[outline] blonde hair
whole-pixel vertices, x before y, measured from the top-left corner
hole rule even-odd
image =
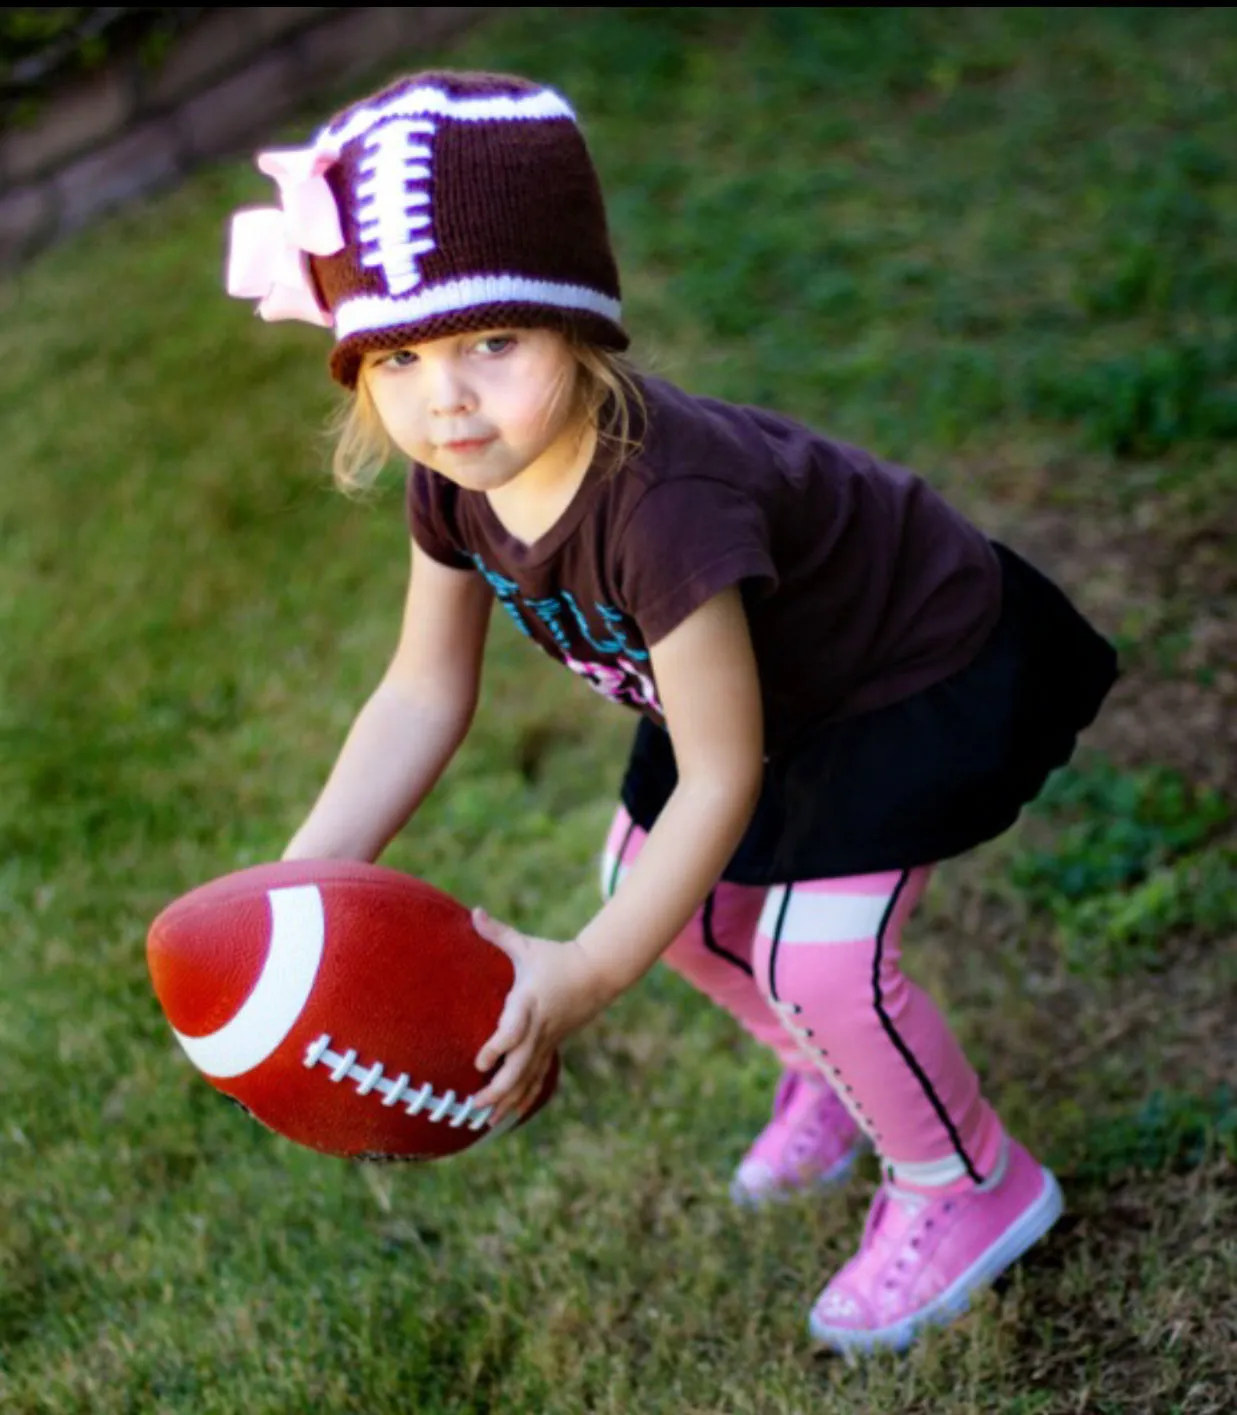
[[[569,344],[583,375],[578,391],[588,418],[597,427],[600,450],[607,459],[606,475],[615,475],[630,458],[638,454],[642,447],[647,409],[635,367],[625,357],[609,350],[569,338]]]
[[[635,369],[622,355],[579,341],[570,334],[564,336],[582,374],[575,390],[584,415],[597,427],[599,450],[606,459],[605,475],[614,475],[642,446],[646,407]],[[328,425],[335,441],[332,463],[335,484],[346,494],[360,494],[371,487],[395,451],[369,391],[363,367],[353,392]]]

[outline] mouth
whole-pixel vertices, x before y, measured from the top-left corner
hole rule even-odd
[[[440,444],[441,448],[457,455],[465,455],[481,451],[495,439],[490,437],[462,439],[444,442]]]

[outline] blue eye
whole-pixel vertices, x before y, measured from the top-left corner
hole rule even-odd
[[[392,368],[408,368],[417,361],[417,354],[412,349],[398,349],[382,357],[381,362]]]
[[[477,347],[484,353],[494,355],[503,353],[516,344],[516,340],[513,335],[505,334],[487,336],[480,340]]]

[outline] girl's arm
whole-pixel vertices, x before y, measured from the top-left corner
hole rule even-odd
[[[342,858],[374,861],[427,795],[467,733],[477,702],[483,650],[493,595],[483,578],[474,572],[447,568],[421,552],[413,543],[411,575],[399,641],[390,667],[356,718],[318,800],[284,852],[283,859]]]
[[[478,1067],[487,1069],[505,1055],[504,1065],[477,1098],[478,1105],[495,1105],[494,1122],[525,1108],[536,1097],[554,1049],[563,1036],[587,1022],[646,972],[681,930],[716,883],[745,830],[758,797],[763,773],[763,727],[759,681],[745,614],[737,587],[708,601],[651,651],[653,667],[675,752],[679,781],[631,870],[613,896],[571,944],[556,944],[528,937],[480,916],[477,923],[486,936],[507,950],[516,964],[516,979],[496,1032],[478,1056]]]
[[[679,781],[621,887],[578,936],[576,943],[593,960],[608,992],[615,996],[634,984],[669,946],[717,882],[752,816],[763,778],[763,724],[759,682],[745,614],[737,587],[714,597],[650,651],[654,674],[674,749]]]

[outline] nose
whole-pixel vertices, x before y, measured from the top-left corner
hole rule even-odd
[[[477,405],[474,393],[455,360],[445,359],[433,363],[430,374],[430,392],[429,403],[432,413],[437,416],[453,416],[473,411]]]

